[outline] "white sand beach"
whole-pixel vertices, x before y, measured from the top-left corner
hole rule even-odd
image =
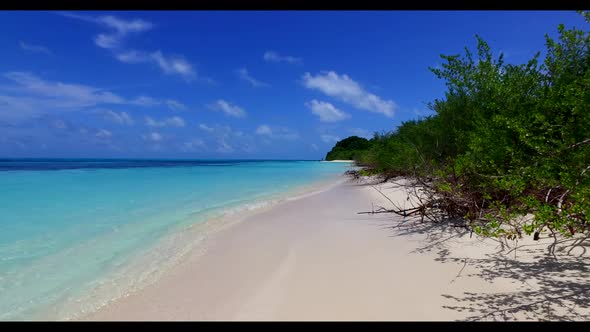
[[[287,202],[249,216],[235,225],[217,233],[205,242],[206,253],[191,255],[155,283],[113,303],[84,318],[88,320],[384,320],[392,321],[474,320],[524,320],[557,319],[587,320],[590,316],[588,301],[590,278],[578,271],[588,271],[588,262],[574,255],[582,253],[579,248],[555,261],[546,255],[547,241],[520,241],[527,246],[507,255],[495,254],[500,249],[498,241],[478,239],[460,228],[412,222],[400,223],[401,219],[389,214],[361,215],[356,212],[371,210],[373,205],[387,206],[387,201],[372,186],[346,181],[325,191]],[[380,188],[392,199],[401,202],[405,200],[405,193],[389,184],[380,184]]]

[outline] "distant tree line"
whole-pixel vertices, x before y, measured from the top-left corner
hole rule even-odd
[[[362,174],[378,174],[386,179],[403,176],[424,189],[419,204],[410,209],[391,211],[402,215],[417,214],[436,221],[442,218],[460,218],[475,232],[483,235],[516,238],[526,234],[538,235],[547,232],[571,236],[579,232],[590,235],[590,73],[590,34],[586,31],[559,25],[559,38],[555,41],[546,34],[546,53],[542,62],[538,53],[526,63],[518,65],[506,64],[502,55],[494,57],[488,44],[478,36],[476,53],[466,48],[463,55],[440,55],[444,61],[442,68],[429,68],[435,75],[446,82],[447,90],[443,99],[436,99],[428,105],[435,115],[402,123],[395,131],[375,135],[370,141],[354,136],[338,142],[325,159],[355,159],[363,167]],[[533,216],[523,221],[515,217],[527,215]]]
[[[328,152],[325,159],[329,161],[330,160],[356,160],[360,158],[362,154],[368,150],[371,146],[370,142],[367,139],[356,136],[351,136],[336,143],[332,150]]]

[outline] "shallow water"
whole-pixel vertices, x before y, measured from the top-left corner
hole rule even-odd
[[[141,282],[154,277],[163,265],[172,263],[176,257],[190,249],[179,238],[186,235],[187,227],[204,224],[193,229],[189,237],[194,243],[207,226],[204,222],[229,211],[233,212],[265,205],[284,194],[335,178],[349,168],[349,164],[312,161],[253,161],[209,160],[187,161],[161,160],[46,160],[0,160],[0,320],[65,319],[92,310],[97,306],[140,286]],[[96,291],[103,288],[111,288],[111,294]],[[167,241],[168,245],[162,247],[162,241]]]

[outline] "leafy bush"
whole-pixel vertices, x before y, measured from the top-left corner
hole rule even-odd
[[[478,36],[475,56],[467,47],[464,55],[441,55],[445,62],[440,69],[430,69],[439,78],[445,80],[447,88],[444,99],[434,101],[428,105],[437,115],[418,120],[404,122],[395,131],[375,136],[365,149],[335,147],[326,158],[355,158],[374,172],[406,176],[429,180],[439,197],[447,197],[447,215],[466,218],[475,231],[485,235],[514,237],[548,230],[569,236],[579,232],[589,232],[588,219],[590,215],[590,33],[575,29],[566,30],[562,24],[558,27],[559,37],[557,42],[546,35],[546,55],[543,62],[539,62],[539,53],[524,65],[505,64],[502,55],[494,59],[488,44]],[[533,214],[534,218],[523,223],[513,223],[515,215]],[[454,194],[448,195],[450,189]]]

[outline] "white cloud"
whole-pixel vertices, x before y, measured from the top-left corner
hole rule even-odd
[[[327,134],[323,134],[321,135],[320,136],[321,140],[326,143],[330,143],[334,142],[334,143],[340,140],[341,139],[337,136]]]
[[[145,125],[152,127],[184,127],[185,125],[185,120],[180,117],[176,116],[168,118],[166,118],[161,121],[154,120],[154,119],[148,116],[146,117],[145,118]]]
[[[18,41],[21,48],[22,49],[29,52],[36,53],[42,53],[48,55],[52,54],[50,50],[47,47],[38,45],[28,44],[22,41]]]
[[[119,43],[119,42],[118,38],[114,35],[110,35],[100,34],[96,36],[94,40],[96,45],[102,48],[113,48],[118,47]]]
[[[68,84],[60,82],[54,82],[43,80],[32,74],[25,72],[8,72],[3,75],[18,84],[21,89],[29,93],[51,98],[62,98],[64,104],[72,104],[72,106],[91,106],[99,103],[118,104],[126,103],[125,99],[111,92],[89,86],[77,84]]]
[[[137,63],[148,62],[150,61],[149,55],[146,53],[133,50],[129,51],[127,51],[119,53],[115,55],[115,58],[122,62],[127,63],[133,64]]]
[[[359,128],[353,128],[349,130],[352,134],[357,136],[362,137],[369,139],[373,137],[373,133],[365,129]]]
[[[265,125],[260,125],[256,130],[256,134],[261,135],[271,135],[272,133],[272,131],[269,126]]]
[[[38,98],[25,97],[21,96],[16,97],[4,95],[0,95],[0,121],[3,121],[14,124],[20,120],[36,116],[45,112],[44,107],[51,107],[46,103],[44,103]]]
[[[211,109],[225,113],[226,115],[238,118],[241,118],[246,116],[246,112],[240,107],[236,105],[233,105],[225,100],[219,99],[209,106]]]
[[[112,16],[99,16],[97,21],[111,28],[115,29],[118,34],[125,35],[131,32],[139,32],[148,30],[153,27],[152,23],[139,19],[129,20],[125,20]]]
[[[211,137],[213,138],[216,145],[215,152],[225,153],[240,150],[247,152],[251,152],[256,150],[256,148],[253,144],[253,137],[239,130],[235,130],[229,126],[225,125],[213,125],[199,124],[198,128],[206,132]]]
[[[130,126],[134,124],[134,120],[132,118],[128,113],[124,112],[120,112],[120,113],[110,110],[98,110],[97,112],[103,115],[103,117],[107,120],[111,121],[120,125],[128,125]]]
[[[104,129],[100,129],[95,135],[96,137],[101,138],[107,139],[108,138],[112,137],[112,133],[109,131]]]
[[[9,72],[2,75],[14,83],[13,85],[0,87],[0,91],[5,90],[13,95],[0,94],[0,119],[14,123],[52,112],[57,113],[67,111],[76,111],[101,104],[111,104],[118,105],[128,103],[126,99],[109,91],[95,87],[79,84],[72,84],[55,81],[44,80],[30,73],[24,72]]]
[[[163,55],[159,50],[149,55],[160,67],[164,73],[169,74],[178,74],[186,78],[190,78],[196,75],[195,74],[190,63],[181,57],[167,57]]]
[[[100,47],[109,49],[121,47],[122,41],[129,33],[137,33],[149,30],[153,27],[153,23],[139,19],[127,20],[110,15],[106,16],[98,16],[98,17],[67,12],[62,12],[57,14],[59,14],[63,16],[93,23],[101,25],[111,30],[109,33],[101,33],[94,38],[96,45]]]
[[[171,126],[178,127],[184,127],[185,125],[185,123],[183,119],[177,116],[173,117],[168,119],[166,119],[167,123]]]
[[[91,16],[77,14],[73,12],[63,11],[59,11],[54,13],[65,17],[72,18],[84,21],[90,22],[97,23],[96,18]]]
[[[286,62],[290,64],[302,64],[303,60],[300,58],[298,58],[290,56],[282,56],[276,52],[272,51],[266,51],[263,56],[263,60],[270,62]]]
[[[206,131],[207,132],[213,132],[214,130],[215,129],[204,124],[199,124],[199,128],[202,130]]]
[[[304,74],[303,79],[304,86],[310,89],[318,90],[331,97],[336,98],[341,101],[349,104],[359,109],[380,113],[388,117],[392,118],[397,106],[392,100],[384,100],[377,96],[367,91],[358,83],[345,74],[339,75],[333,71],[323,72],[313,77],[309,72]]]
[[[163,138],[163,137],[160,133],[156,132],[150,132],[149,134],[143,135],[142,136],[143,139],[147,141],[156,142],[160,142]]]
[[[192,66],[184,57],[178,56],[165,56],[160,50],[150,53],[133,50],[118,53],[115,57],[120,61],[128,64],[147,63],[151,63],[155,64],[166,74],[177,74],[189,80],[197,76]]]
[[[143,96],[133,99],[128,99],[105,89],[81,84],[46,80],[28,72],[8,72],[1,75],[14,83],[13,84],[0,86],[0,119],[6,121],[20,121],[51,112],[55,113],[67,111],[79,111],[89,107],[100,105],[128,105],[151,106],[163,103],[150,97]]]
[[[350,114],[344,112],[338,109],[330,103],[322,101],[319,101],[314,99],[304,105],[311,109],[312,113],[319,116],[321,122],[336,122],[344,120],[350,118]]]
[[[99,16],[97,17],[66,12],[67,13],[59,13],[64,16],[103,25],[111,30],[111,32],[98,34],[94,39],[95,44],[99,47],[115,51],[115,58],[124,63],[134,64],[139,63],[152,63],[158,65],[161,70],[166,74],[174,74],[179,75],[188,80],[192,79],[197,76],[191,64],[181,56],[166,56],[159,50],[152,52],[146,52],[134,50],[126,50],[123,46],[123,40],[131,33],[137,33],[149,30],[153,28],[153,23],[139,19],[127,20],[112,16]]]
[[[164,126],[162,125],[165,125],[160,122],[155,121],[153,118],[149,117],[145,117],[145,125],[153,127]]]
[[[146,125],[152,127],[158,127],[165,126],[165,121],[157,121],[152,118],[148,116],[147,115],[144,119],[145,126]]]
[[[236,71],[237,75],[238,73],[239,78],[249,83],[253,87],[267,87],[270,85],[268,84],[263,82],[255,79],[251,76],[246,68],[241,68]]]
[[[166,103],[170,110],[177,111],[185,110],[188,108],[183,104],[175,100],[168,99],[167,101],[166,99]]]
[[[257,135],[266,136],[270,138],[276,139],[295,140],[299,138],[299,134],[297,132],[285,127],[271,126],[263,124],[257,127],[256,132]]]

